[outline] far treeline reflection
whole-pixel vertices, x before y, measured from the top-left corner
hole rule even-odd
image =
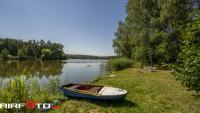
[[[4,78],[5,77],[9,77],[21,75],[26,75],[27,77],[32,76],[37,76],[41,78],[44,76],[51,76],[60,75],[62,73],[62,69],[64,65],[62,61],[34,61],[28,60],[24,61],[10,60],[0,60],[0,77]]]

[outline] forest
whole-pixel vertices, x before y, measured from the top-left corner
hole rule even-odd
[[[143,66],[151,65],[152,66],[156,65],[160,66],[164,64],[170,64],[176,77],[185,85],[188,86],[189,90],[195,90],[198,92],[200,92],[200,56],[200,0],[128,0],[128,2],[125,9],[127,14],[125,20],[118,23],[118,28],[113,41],[113,47],[117,55],[131,59],[135,64]]]
[[[50,60],[63,60],[67,58],[63,50],[64,46],[63,45],[58,43],[54,43],[50,41],[46,41],[46,42],[43,40],[38,41],[36,40],[32,40],[24,41],[20,39],[2,38],[0,38],[0,59],[33,59]]]
[[[111,59],[117,57],[115,56],[102,56],[88,55],[74,54],[66,54],[68,59]]]

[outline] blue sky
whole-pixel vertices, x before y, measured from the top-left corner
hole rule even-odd
[[[0,37],[4,38],[6,37],[15,38],[19,38],[25,40],[33,39],[40,40],[40,39],[49,40],[63,44],[65,48],[64,49],[66,53],[77,54],[105,55],[114,55],[112,45],[112,41],[114,37],[114,33],[117,29],[117,24],[119,20],[124,20],[125,16],[125,7],[127,0],[0,0]]]

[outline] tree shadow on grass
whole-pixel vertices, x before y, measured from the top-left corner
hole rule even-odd
[[[200,94],[192,94],[192,97],[193,95],[196,99],[200,99]]]
[[[136,73],[144,73],[144,71],[136,71]]]
[[[123,100],[109,101],[102,101],[98,100],[100,101],[90,100],[91,103],[95,103],[97,105],[104,107],[129,107],[127,108],[132,107],[133,107],[137,105],[137,104],[129,100]]]
[[[83,100],[87,102],[95,104],[99,106],[106,107],[126,107],[130,108],[131,107],[135,107],[137,104],[136,103],[126,99],[122,100],[124,99],[120,100],[115,100],[109,101],[111,100],[107,101],[109,100],[96,100],[86,99],[82,99],[70,97],[69,99],[71,99],[79,101],[83,101]]]

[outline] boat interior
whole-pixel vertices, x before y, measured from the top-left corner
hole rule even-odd
[[[67,89],[74,90],[85,91],[89,92],[98,93],[103,87],[104,86],[93,85],[89,85],[75,84],[70,84],[64,87],[67,87]]]

